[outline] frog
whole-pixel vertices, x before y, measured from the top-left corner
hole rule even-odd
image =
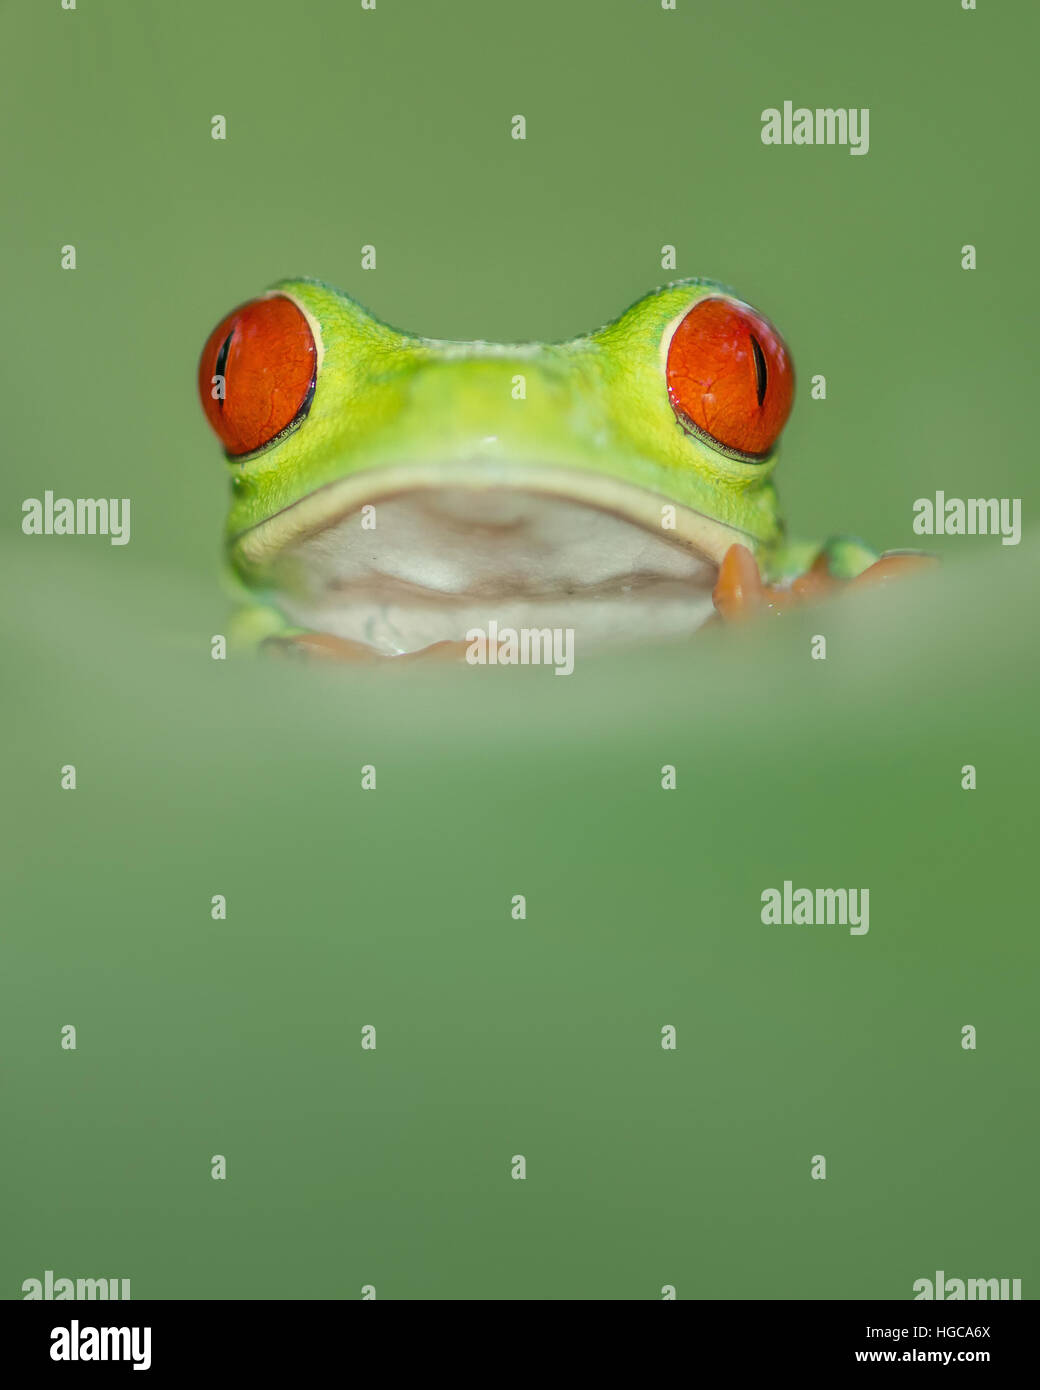
[[[232,488],[225,533],[226,572],[238,602],[231,630],[233,644],[335,659],[372,661],[460,653],[480,623],[575,631],[583,644],[688,638],[711,623],[784,612],[850,585],[885,581],[928,558],[905,552],[879,553],[855,537],[837,536],[820,545],[787,540],[774,477],[782,432],[795,397],[791,352],[772,322],[718,280],[677,279],[646,294],[601,328],[563,342],[500,343],[433,338],[394,329],[323,280],[284,279],[223,317],[206,340],[196,373],[203,412],[224,448]]]

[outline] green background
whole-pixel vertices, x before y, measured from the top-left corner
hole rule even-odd
[[[353,3],[81,3],[70,13],[54,2],[0,4],[4,287],[3,662],[5,900],[0,945],[0,1093],[4,1128],[0,1295],[18,1299],[26,1277],[130,1277],[134,1298],[315,1297],[524,1298],[701,1298],[909,1298],[917,1277],[1015,1277],[1037,1292],[1035,799],[1036,783],[1035,323],[1022,291],[1033,271],[1037,193],[1030,169],[1037,11],[1026,3],[744,3],[638,0],[379,0],[374,14]],[[942,572],[907,587],[684,644],[584,655],[568,680],[541,670],[321,670],[209,657],[210,635],[227,627],[218,550],[228,471],[193,394],[196,355],[217,318],[282,275],[313,274],[339,285],[388,322],[437,336],[553,340],[598,325],[659,282],[661,245],[677,245],[677,272],[720,277],[781,326],[801,375],[778,478],[794,535],[856,531],[880,546],[912,546],[912,500],[927,495],[1022,497],[1025,540],[936,539]],[[132,498],[132,542],[22,536],[21,501],[45,491]],[[761,925],[760,892],[785,881],[871,889],[871,932]],[[762,146],[760,112],[783,103],[870,108],[871,152]],[[361,764],[378,766],[378,792],[360,791]],[[812,634],[828,635],[827,662],[808,659]],[[678,766],[678,790],[659,790],[661,764]],[[228,895],[228,921],[210,921],[213,893]],[[978,791],[959,789],[963,763],[978,765]],[[814,373],[827,374],[828,400],[808,399]],[[827,1182],[809,1180],[812,1155],[828,1157]],[[378,271],[359,269],[365,242],[378,246]],[[512,894],[527,894],[527,921],[510,920]],[[72,762],[80,785],[59,791],[59,767]],[[76,244],[76,272],[58,268],[63,244]],[[966,242],[978,247],[978,271],[959,268]],[[228,1180],[210,1180],[215,1153],[228,1156]],[[527,141],[508,138],[515,113],[527,116]],[[978,1051],[960,1049],[963,1025],[978,1028]]]

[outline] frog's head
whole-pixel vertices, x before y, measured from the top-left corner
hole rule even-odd
[[[237,576],[296,625],[399,653],[454,639],[491,617],[514,626],[571,626],[591,636],[691,631],[708,617],[717,566],[735,541],[761,554],[781,538],[772,475],[776,443],[791,406],[794,373],[783,341],[768,321],[717,283],[692,278],[655,290],[598,332],[559,345],[446,342],[395,331],[328,286],[309,280],[287,281],[230,314],[211,334],[199,364],[199,387],[206,416],[225,446],[234,486],[226,540]]]

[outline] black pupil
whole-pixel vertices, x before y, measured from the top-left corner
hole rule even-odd
[[[758,405],[762,407],[767,385],[767,370],[765,358],[761,347],[756,337],[752,334],[750,339],[754,358],[756,377],[756,392]]]
[[[234,332],[233,328],[223,342],[218,353],[215,365],[215,375],[224,378],[228,355],[231,342]],[[218,399],[218,407],[223,411],[226,394],[226,379],[222,392]]]

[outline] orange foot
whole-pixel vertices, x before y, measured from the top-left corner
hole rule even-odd
[[[740,620],[762,612],[782,613],[795,606],[853,587],[884,583],[936,564],[936,557],[907,553],[886,553],[853,580],[843,580],[830,574],[826,554],[822,551],[808,571],[785,586],[769,585],[763,582],[756,558],[748,548],[735,543],[726,551],[713,593],[713,600],[717,613],[726,621]]]

